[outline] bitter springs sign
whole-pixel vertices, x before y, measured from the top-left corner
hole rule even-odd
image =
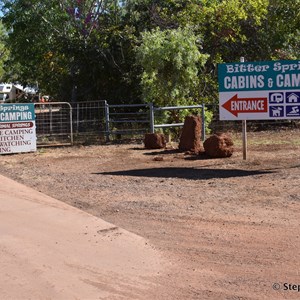
[[[300,119],[300,61],[268,61],[266,62],[254,62],[221,64],[218,66],[219,84],[219,104],[220,120],[261,120],[268,119],[272,120],[277,119]]]

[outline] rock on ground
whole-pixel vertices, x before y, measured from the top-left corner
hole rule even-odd
[[[205,153],[209,156],[215,158],[223,158],[232,156],[232,155],[234,151],[233,145],[233,141],[230,135],[223,133],[219,134],[215,134],[206,139],[203,145],[205,150]]]
[[[159,133],[146,133],[145,136],[144,140],[144,144],[146,149],[161,149],[166,147],[166,142],[165,137],[163,134]]]
[[[184,151],[188,151],[196,153],[203,152],[203,148],[201,140],[201,135],[202,131],[201,120],[200,116],[186,116],[182,132],[180,139],[179,148],[179,150]]]

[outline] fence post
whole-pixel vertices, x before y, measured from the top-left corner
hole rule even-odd
[[[206,132],[205,119],[205,105],[202,101],[202,141],[205,141],[206,137],[206,134],[205,130]]]
[[[79,103],[77,103],[76,106],[76,132],[78,135],[79,131],[79,112],[80,106],[79,108]]]
[[[69,103],[70,111],[70,136],[71,144],[72,146],[74,142],[73,131],[73,109],[71,105]]]
[[[53,131],[53,117],[52,110],[52,106],[50,103],[49,108],[49,116],[50,120],[49,121],[50,125],[49,123],[50,129],[50,133],[54,132]]]
[[[106,100],[105,102],[105,128],[106,142],[109,142],[110,140],[110,126],[109,121],[110,123],[109,110],[109,106]]]
[[[153,103],[149,103],[150,113],[150,133],[154,133],[155,132],[154,127],[154,107]]]

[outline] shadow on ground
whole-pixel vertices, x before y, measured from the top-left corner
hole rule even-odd
[[[177,149],[164,149],[166,150],[157,151],[147,152],[143,154],[146,155],[150,155],[148,156],[155,155],[162,155],[167,154],[165,155],[171,154],[175,154],[184,153],[184,152]]]
[[[148,156],[171,155],[178,155],[176,154],[183,155],[184,160],[196,160],[213,159],[204,153],[198,153],[200,154],[190,152],[188,151],[182,151],[178,149],[165,149],[163,150],[158,150],[150,152],[146,152],[142,154]],[[143,148],[132,148],[132,150],[141,150],[145,151],[145,149]]]
[[[221,178],[243,177],[250,176],[260,175],[274,173],[271,171],[241,170],[237,169],[208,169],[186,168],[169,167],[165,168],[155,168],[143,169],[129,170],[110,172],[105,172],[93,173],[99,175],[106,175],[125,176],[146,177],[169,178],[179,178],[193,180],[201,180]]]

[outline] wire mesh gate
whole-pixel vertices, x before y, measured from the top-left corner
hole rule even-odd
[[[78,143],[85,142],[100,142],[104,141],[104,137],[107,131],[106,116],[106,112],[107,102],[104,100],[98,100],[100,101],[79,102],[71,103],[73,111],[73,124],[74,138]]]

